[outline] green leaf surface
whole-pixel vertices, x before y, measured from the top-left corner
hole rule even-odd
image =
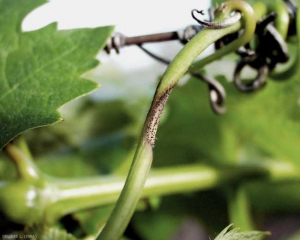
[[[81,78],[82,74],[98,65],[98,61],[94,59],[96,55],[104,46],[107,39],[111,33],[113,27],[103,27],[92,29],[86,29],[58,31],[55,23],[49,25],[41,29],[30,32],[21,32],[21,23],[26,14],[46,1],[38,0],[2,0],[0,4],[0,78],[1,85],[0,110],[0,120],[1,124],[0,137],[0,148],[17,135],[29,129],[52,124],[62,120],[61,116],[57,109],[69,101],[87,93],[97,88],[97,84],[91,81]]]
[[[224,229],[215,239],[216,240],[261,240],[265,239],[268,235],[271,235],[267,232],[251,231],[247,232],[239,232],[238,228],[237,230],[236,228],[229,231],[228,232],[229,228],[233,225],[230,225]]]

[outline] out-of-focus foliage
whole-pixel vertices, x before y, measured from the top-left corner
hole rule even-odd
[[[208,103],[208,90],[200,83],[193,79],[183,87],[175,89],[168,104],[169,108],[169,115],[167,120],[167,124],[162,125],[159,131],[158,136],[157,146],[155,150],[156,158],[163,158],[154,162],[155,166],[166,165],[173,163],[182,163],[182,159],[186,162],[204,161],[213,162],[217,164],[255,164],[259,161],[258,157],[264,158],[268,157],[291,162],[299,167],[299,148],[298,144],[300,136],[300,126],[299,122],[300,112],[300,105],[297,103],[300,96],[300,90],[299,81],[296,76],[294,78],[284,82],[273,82],[269,79],[266,87],[258,92],[251,94],[246,94],[240,93],[234,88],[233,83],[223,82],[228,94],[226,105],[229,108],[227,113],[219,117],[213,114]],[[252,160],[255,155],[256,160]]]
[[[300,233],[298,230],[298,232],[294,234],[289,238],[287,239],[290,240],[296,240],[300,239]]]
[[[220,191],[204,191],[206,192],[193,193],[182,195],[174,195],[162,198],[160,206],[154,210],[150,208],[146,211],[136,213],[133,219],[133,223],[142,239],[152,240],[157,239],[161,240],[166,239],[171,239],[172,236],[187,219],[194,219],[213,235],[221,231],[228,222],[227,216],[226,201],[224,197]],[[150,224],[151,228],[148,228]]]

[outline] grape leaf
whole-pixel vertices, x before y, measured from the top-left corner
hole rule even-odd
[[[91,29],[84,29],[57,31],[55,22],[41,29],[30,32],[21,32],[21,23],[26,14],[46,1],[38,0],[1,0],[0,5],[0,79],[1,85],[0,96],[0,120],[1,124],[0,133],[0,150],[8,142],[17,135],[29,129],[52,124],[62,120],[61,116],[57,109],[67,102],[71,100],[87,93],[97,88],[98,84],[80,77],[83,73],[98,65],[98,61],[94,58],[101,48],[103,48],[113,28],[111,27],[103,27]]]
[[[267,232],[252,231],[246,232],[239,232],[238,229],[233,229],[229,231],[228,232],[229,228],[233,225],[230,225],[224,229],[215,239],[216,240],[261,240],[265,239],[268,235],[271,235]]]

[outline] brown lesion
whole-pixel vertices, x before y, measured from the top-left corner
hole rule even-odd
[[[165,93],[152,103],[152,106],[149,113],[148,118],[148,123],[146,129],[146,137],[147,141],[152,147],[153,149],[155,142],[156,138],[156,134],[158,127],[160,119],[162,113],[167,100],[173,88],[174,87],[170,88],[165,92]]]

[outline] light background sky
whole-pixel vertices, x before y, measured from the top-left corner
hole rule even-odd
[[[106,25],[116,25],[116,30],[124,32],[128,35],[145,34],[153,32],[166,31],[181,28],[191,24],[195,24],[195,22],[191,17],[191,11],[193,8],[207,10],[209,6],[210,1],[204,0],[179,0],[175,1],[161,0],[129,0],[125,1],[115,0],[51,0],[36,10],[28,16],[23,25],[23,30],[30,30],[38,28],[51,22],[58,21],[60,29],[78,28],[87,27],[96,27]]]
[[[42,27],[52,22],[58,22],[58,29],[66,29],[92,27],[96,27],[108,25],[115,25],[115,30],[129,36],[143,35],[147,34],[178,30],[192,24],[197,24],[191,16],[191,10],[195,8],[207,11],[210,5],[210,0],[179,0],[175,1],[161,0],[129,0],[125,1],[115,0],[51,0],[28,15],[23,22],[22,27],[24,31],[34,30]],[[152,83],[156,81],[157,77],[164,72],[166,66],[152,59],[137,47],[136,46],[123,48],[119,56],[114,52],[109,55],[103,52],[97,58],[103,63],[96,71],[102,78],[99,82],[105,90],[99,96],[105,98],[110,94],[124,95],[133,84],[136,89],[140,85],[141,94],[145,94],[144,89],[145,82]],[[159,44],[148,44],[146,48],[166,58],[172,59],[183,46],[178,42],[170,42]],[[117,79],[120,78],[125,82],[124,88],[112,84],[111,78]],[[208,17],[207,14],[204,19]]]

